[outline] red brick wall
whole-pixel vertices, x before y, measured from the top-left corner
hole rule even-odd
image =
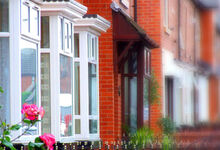
[[[121,113],[118,111],[118,107],[120,107],[120,103],[117,98],[116,92],[114,91],[117,91],[117,77],[114,73],[113,62],[113,44],[112,29],[112,25],[107,31],[106,33],[102,33],[102,34],[99,39],[99,85],[100,91],[99,89],[100,111],[100,138],[104,141],[111,141],[116,140],[119,132],[120,132],[121,122],[118,118],[120,118]],[[112,23],[112,11],[110,7],[110,5],[112,1],[110,0],[83,0],[83,4],[88,7],[88,14],[98,14],[106,19]]]
[[[159,0],[137,0],[137,21],[140,26],[146,31],[148,35],[152,38],[160,45],[161,45],[161,1]],[[159,129],[157,124],[158,120],[161,116],[162,110],[162,89],[161,91],[162,85],[162,55],[161,48],[157,48],[159,49],[153,49],[152,52],[152,68],[154,69],[156,77],[159,83],[160,87],[160,88],[159,92],[161,96],[160,105],[156,104],[151,106],[150,111],[150,127],[158,132],[158,128]]]

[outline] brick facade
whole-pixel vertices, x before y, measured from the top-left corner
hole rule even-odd
[[[159,48],[152,50],[151,64],[157,79],[160,86],[159,93],[161,95],[160,104],[155,104],[150,107],[150,127],[156,131],[159,131],[157,123],[163,112],[163,94],[164,86],[163,82],[164,76],[163,71],[162,58],[163,50],[167,50],[173,54],[174,58],[179,60],[183,63],[189,65],[195,65],[199,59],[211,63],[212,59],[213,59],[209,50],[212,49],[212,34],[204,30],[208,28],[212,31],[214,25],[210,23],[212,20],[211,11],[203,12],[190,0],[181,1],[178,4],[178,0],[169,0],[168,8],[168,27],[164,27],[164,0],[137,0],[137,22],[155,42],[161,46]],[[120,83],[120,76],[117,72],[117,68],[114,68],[114,59],[115,57],[113,51],[113,30],[111,26],[106,33],[104,33],[100,36],[99,49],[99,64],[100,96],[99,94],[100,102],[100,138],[104,141],[113,141],[121,138],[121,113],[122,109],[121,98],[118,94]],[[77,0],[88,7],[88,14],[98,14],[100,15],[112,23],[112,10],[110,7],[112,0]],[[119,0],[115,0],[123,10],[133,18],[134,16],[134,1],[129,0],[131,6],[126,10]],[[213,110],[211,106],[212,112],[210,113],[217,113],[217,110]],[[213,101],[210,106],[217,104]],[[213,80],[209,82],[212,84]],[[211,87],[210,91],[213,91]]]

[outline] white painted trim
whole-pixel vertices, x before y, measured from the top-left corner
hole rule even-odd
[[[111,23],[102,17],[98,15],[97,14],[97,18],[88,18],[76,19],[75,20],[74,19],[75,23],[76,30],[81,27],[88,27],[98,32],[106,32],[109,27],[110,27]]]
[[[9,37],[10,35],[10,33],[8,32],[0,32],[0,37]]]
[[[59,15],[61,14],[66,17],[70,19],[79,18],[83,18],[81,17],[87,13],[87,7],[86,7],[75,1],[67,2],[54,2],[50,1],[52,2],[45,2],[41,3],[41,8],[43,16],[44,15]]]

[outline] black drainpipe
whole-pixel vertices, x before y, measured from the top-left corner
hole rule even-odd
[[[137,0],[134,0],[134,21],[137,22]]]
[[[181,14],[180,16],[181,10],[181,3],[180,5],[181,1],[180,3],[181,0],[178,0],[178,60],[182,59],[181,58],[181,53],[180,40],[180,34],[181,30],[180,32],[180,26],[181,22],[180,18]]]

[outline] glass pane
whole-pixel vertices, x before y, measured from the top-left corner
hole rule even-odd
[[[9,74],[10,76],[9,63],[9,38],[0,38],[0,86],[3,88],[4,92],[5,93],[0,93],[0,104],[2,107],[2,109],[0,109],[0,117],[2,120],[6,120],[7,123],[9,123],[10,115],[10,91],[9,84],[10,86],[10,81]]]
[[[61,124],[60,123],[61,136],[71,136],[72,134],[72,61],[71,57],[63,56],[65,55],[60,55],[60,102]]]
[[[39,20],[39,11],[34,9],[31,9],[31,18],[30,16],[31,20],[31,25],[30,23],[31,29],[31,33],[33,33],[35,35],[39,35],[39,24],[38,26]]]
[[[75,134],[81,134],[81,123],[80,119],[75,119]]]
[[[96,120],[89,120],[89,133],[92,134],[97,134],[98,133],[97,128],[98,130],[98,121]]]
[[[41,124],[42,126],[42,133],[51,133],[51,109],[50,90],[50,54],[41,54],[41,105],[44,109],[45,110],[45,114]]]
[[[89,62],[89,115],[98,115],[98,103],[97,98],[98,100],[97,85],[97,75],[96,73],[97,69],[95,64],[90,64]]]
[[[131,132],[135,132],[137,129],[137,78],[135,77],[125,77],[124,80],[124,94],[125,92],[124,99],[124,104],[125,110],[124,114],[125,118],[125,125],[130,128]]]
[[[41,48],[49,48],[50,46],[50,30],[49,26],[50,24],[49,20],[49,16],[45,16],[41,17]]]
[[[69,37],[68,39],[69,33],[69,24],[67,23],[65,23],[65,31],[64,35],[65,33],[64,39],[65,37],[65,49],[69,49]]]
[[[88,58],[92,57],[91,56],[91,35],[88,34],[87,36],[87,40],[88,52]]]
[[[29,19],[30,15],[29,17],[30,12],[30,8],[27,6],[23,4],[22,3],[21,12],[21,24],[22,32],[25,32],[26,33],[30,31],[29,29],[30,29],[29,25],[29,21],[30,17]]]
[[[0,0],[0,32],[9,32],[9,4],[8,0]]]
[[[75,69],[74,67],[75,73],[75,78],[74,82],[75,82],[74,88],[75,104],[75,115],[80,115],[80,65],[79,63],[75,63]]]
[[[75,57],[79,57],[79,34],[77,33],[75,34],[74,35],[74,55]]]
[[[58,43],[60,51],[61,50],[63,50],[63,34],[64,36],[63,31],[63,19],[61,18],[60,17],[58,25],[59,35],[59,43]]]
[[[149,80],[145,78],[144,79],[144,107],[143,105],[144,109],[143,108],[144,112],[144,116],[143,121],[144,119],[144,125],[148,126],[149,124]]]
[[[21,82],[22,102],[22,106],[24,103],[33,104],[38,104],[37,101],[37,72],[38,72],[37,68],[38,64],[37,59],[37,45],[33,43],[23,40],[21,40],[21,78],[22,84]],[[38,133],[37,128],[35,125],[34,127],[30,129],[30,134],[36,134]],[[24,130],[26,127],[25,125]]]
[[[92,58],[95,58],[95,40],[96,39],[92,38]]]
[[[98,56],[98,38],[96,36],[95,41],[95,60],[97,60]]]
[[[136,52],[132,52],[132,53],[128,60],[125,62],[124,71],[125,74],[137,74],[137,53]]]
[[[71,22],[69,25],[70,30],[69,28],[69,43],[70,53],[72,53],[73,45],[73,32],[72,34],[73,30],[73,27]]]

